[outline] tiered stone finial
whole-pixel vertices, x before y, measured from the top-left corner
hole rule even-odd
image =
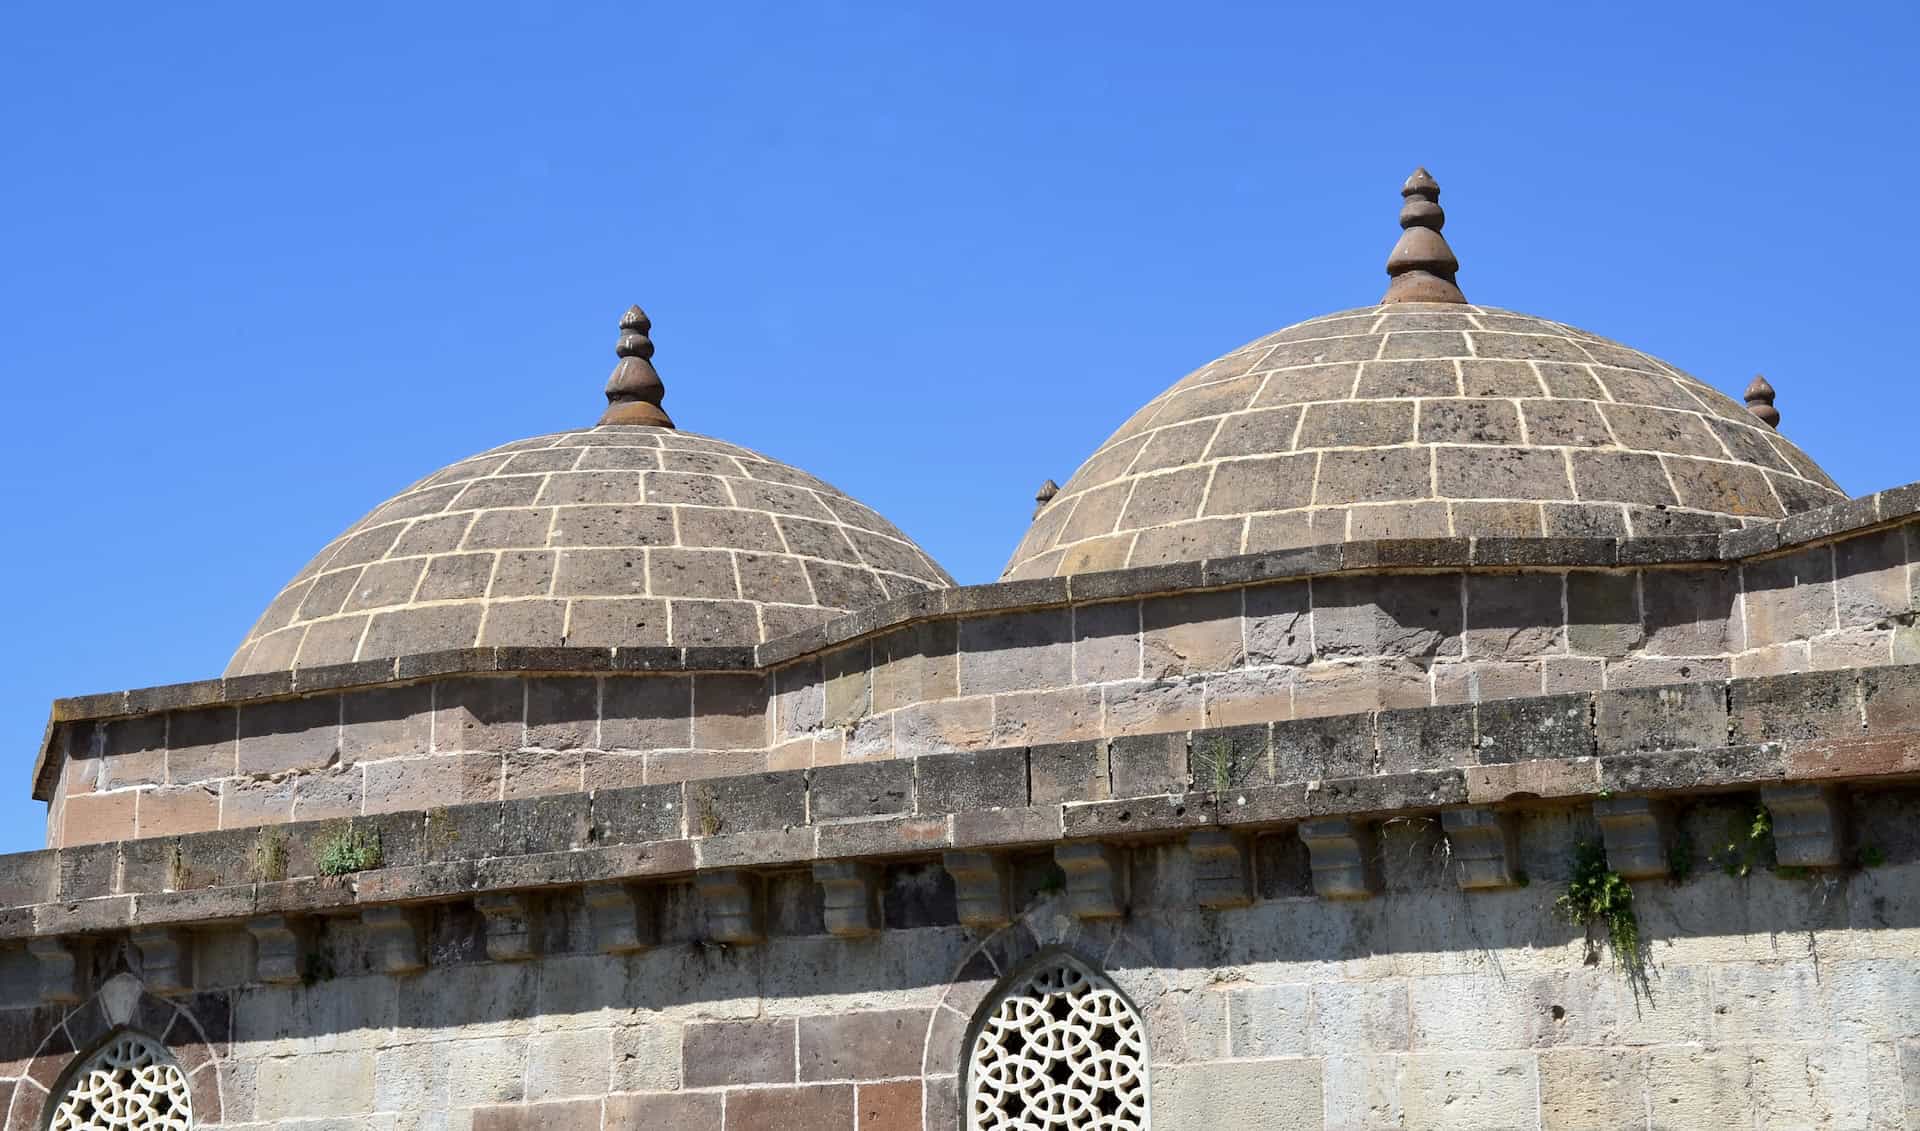
[[[1059,485],[1050,478],[1045,480],[1036,493],[1035,498],[1036,505],[1034,514],[1036,518],[1059,492]]]
[[[1454,281],[1459,263],[1441,232],[1446,216],[1438,202],[1441,189],[1426,169],[1417,168],[1400,190],[1405,201],[1399,217],[1403,232],[1389,256],[1386,269],[1392,281],[1382,303],[1411,302],[1466,303],[1465,297]]]
[[[598,424],[605,425],[640,425],[674,428],[674,422],[660,406],[664,396],[664,386],[651,361],[654,347],[648,335],[651,328],[650,319],[639,306],[633,305],[620,318],[621,334],[617,348],[618,361],[607,383],[605,391],[609,404]]]
[[[1745,390],[1744,399],[1749,412],[1768,426],[1777,430],[1781,415],[1774,406],[1776,391],[1762,375],[1757,375]]]

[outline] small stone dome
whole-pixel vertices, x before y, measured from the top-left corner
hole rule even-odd
[[[1812,460],[1768,425],[1772,389],[1754,411],[1657,358],[1567,325],[1466,302],[1453,279],[1457,264],[1439,233],[1438,186],[1421,170],[1404,187],[1403,240],[1388,263],[1393,282],[1382,304],[1313,318],[1254,341],[1188,375],[1135,413],[1041,507],[1002,576],[1024,579],[1363,539],[1454,536],[1625,536],[1714,531],[1841,501],[1846,496]]]
[[[465,459],[407,488],[330,542],[278,595],[238,649],[226,674],[250,674],[472,646],[750,645],[901,594],[953,585],[951,578],[933,559],[879,514],[811,475],[729,442],[677,431],[659,408],[658,378],[644,400],[627,393],[636,382],[616,369],[607,418],[600,426],[517,441]],[[620,423],[645,413],[665,424]]]

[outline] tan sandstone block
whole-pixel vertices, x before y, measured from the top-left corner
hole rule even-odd
[[[1643,1052],[1605,1049],[1571,1049],[1541,1052],[1539,1059],[1540,1087],[1540,1126],[1543,1131],[1613,1131],[1618,1128],[1644,1126],[1647,1082],[1647,1069]]]
[[[1323,1126],[1320,1065],[1312,1059],[1225,1061],[1158,1068],[1154,1076],[1151,1097],[1153,1123],[1172,1128],[1258,1128],[1264,1131],[1316,1131]]]

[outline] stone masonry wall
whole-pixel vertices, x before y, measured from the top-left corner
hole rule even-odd
[[[11,1101],[9,1128],[32,1126],[50,1082],[72,1054],[119,1020],[162,1031],[194,1078],[202,1126],[338,1131],[579,1131],[639,1127],[664,1131],[956,1131],[966,1026],[1001,976],[1043,947],[1060,947],[1107,971],[1147,1021],[1154,1116],[1156,1127],[1494,1129],[1809,1127],[1890,1130],[1920,1125],[1920,842],[1913,819],[1920,795],[1898,789],[1855,798],[1853,842],[1872,863],[1823,872],[1774,870],[1728,846],[1753,817],[1754,794],[1695,797],[1676,812],[1675,880],[1636,882],[1636,903],[1651,962],[1645,983],[1585,954],[1584,937],[1555,911],[1577,841],[1599,835],[1585,805],[1539,805],[1514,815],[1514,882],[1495,890],[1462,890],[1453,873],[1461,850],[1432,815],[1384,822],[1372,853],[1380,893],[1369,899],[1324,899],[1294,830],[1272,830],[1250,845],[1247,906],[1196,908],[1203,870],[1183,842],[1118,848],[1119,913],[1093,916],[1043,855],[1017,869],[1015,924],[991,932],[956,925],[953,894],[934,866],[898,861],[884,889],[886,929],[852,940],[823,933],[819,892],[805,872],[767,874],[765,942],[724,945],[703,929],[685,888],[665,889],[657,906],[658,944],[635,954],[597,954],[579,893],[555,896],[540,920],[539,958],[490,960],[480,916],[468,905],[438,906],[423,929],[424,970],[384,974],[378,941],[359,917],[323,919],[308,946],[305,979],[274,986],[256,980],[255,941],[245,929],[208,927],[196,940],[189,987],[166,999],[129,992],[130,976],[154,978],[138,948],[103,943],[82,955],[101,991],[71,1004],[41,1005],[34,960],[16,945],[0,949],[0,1107]]]
[[[1587,540],[1449,541],[1355,544],[1238,561],[1204,579],[1200,567],[1012,583],[938,594],[946,611],[893,627],[880,623],[795,658],[763,644],[760,655],[674,659],[681,668],[729,658],[737,670],[618,670],[626,650],[547,649],[526,662],[559,673],[462,675],[465,652],[410,682],[394,683],[391,663],[347,689],[299,695],[285,675],[162,689],[148,698],[176,709],[100,709],[57,725],[51,737],[50,844],[77,844],[860,761],[1441,704],[1920,659],[1913,562],[1920,558],[1920,530],[1910,523],[1777,552],[1778,531],[1740,532],[1761,555],[1726,564],[1633,565],[1637,555],[1668,560],[1691,547]],[[1154,593],[1206,580],[1216,586],[1199,592]],[[266,698],[231,694],[259,684]]]

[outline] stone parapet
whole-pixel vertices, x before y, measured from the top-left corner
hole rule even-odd
[[[887,860],[944,860],[972,920],[1001,920],[1000,896],[1025,882],[998,854],[1050,850],[1077,913],[1096,918],[1125,913],[1127,868],[1111,846],[1202,837],[1208,882],[1196,897],[1214,906],[1240,902],[1258,886],[1241,871],[1261,856],[1234,837],[1308,824],[1293,835],[1314,849],[1312,884],[1339,898],[1367,894],[1371,834],[1328,832],[1340,820],[1378,822],[1441,812],[1470,888],[1516,883],[1510,810],[1541,804],[1600,804],[1597,826],[1613,843],[1620,796],[1670,797],[1753,789],[1775,814],[1782,863],[1835,865],[1847,852],[1838,812],[1847,790],[1891,788],[1920,775],[1920,665],[1514,700],[1463,708],[1448,724],[1412,729],[1399,711],[1161,736],[1171,774],[1155,792],[1122,797],[1093,777],[1065,786],[1046,747],[926,756],[906,762],[897,804],[843,817],[852,766],[786,771],[63,848],[0,858],[0,938],[49,938],[243,921],[284,955],[303,916],[375,911],[397,969],[420,960],[396,911],[424,902],[478,899],[490,955],[518,960],[538,951],[543,889],[595,890],[594,935],[608,951],[645,948],[651,929],[637,915],[651,900],[612,885],[697,879],[706,921],[717,939],[755,941],[777,902],[764,877],[791,868],[829,889],[826,930],[864,934],[883,926]],[[1245,770],[1223,789],[1210,776],[1219,743],[1232,743]],[[1321,859],[1344,836],[1350,860]],[[363,855],[342,867],[342,845],[359,845]],[[293,975],[289,959],[276,959],[275,982]],[[1340,884],[1323,865],[1345,868]]]
[[[987,774],[994,749],[1093,742],[1101,765],[1061,764],[1118,785],[1154,779],[1142,747],[1109,762],[1105,742],[1177,730],[1269,728],[1373,709],[1401,711],[1375,745],[1385,764],[1398,757],[1399,733],[1458,729],[1461,705],[1546,696],[1797,671],[1875,667],[1919,656],[1909,528],[1885,524],[1911,514],[1920,489],[1900,489],[1774,524],[1798,539],[1480,539],[1359,542],[1271,554],[914,594],[756,648],[474,649],[58,700],[36,771],[36,795],[49,801],[49,843],[72,844],[375,814],[426,807],[859,763],[830,805],[898,807],[898,775],[878,762],[973,750],[983,759],[960,779]],[[1205,778],[1260,772],[1225,736],[1203,753]],[[1349,734],[1304,756],[1339,763],[1351,758]],[[1501,745],[1493,715],[1482,712],[1478,740]],[[1537,742],[1539,720],[1514,716],[1509,723]]]

